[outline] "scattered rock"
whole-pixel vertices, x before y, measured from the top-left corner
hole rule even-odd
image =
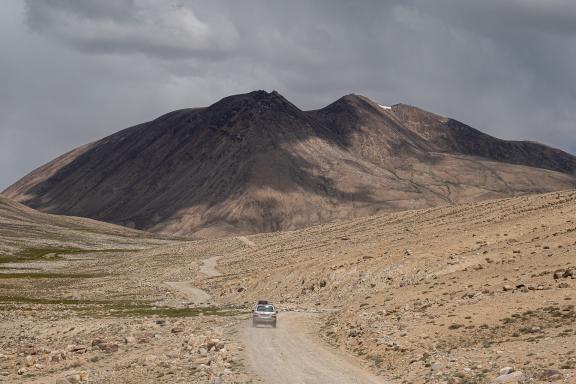
[[[555,381],[560,380],[564,377],[561,371],[554,369],[545,369],[536,373],[535,377],[537,380],[548,381]]]
[[[81,354],[82,353],[86,353],[88,348],[86,346],[78,345],[68,345],[66,349],[69,352]]]
[[[500,368],[499,374],[500,376],[505,375],[507,375],[515,371],[513,367],[505,367],[501,369]]]
[[[29,355],[25,357],[25,364],[27,367],[31,367],[36,364],[36,360],[37,361],[35,357]]]
[[[506,374],[498,376],[495,380],[496,383],[516,383],[520,381],[524,376],[522,372],[520,371],[513,371],[513,372]]]

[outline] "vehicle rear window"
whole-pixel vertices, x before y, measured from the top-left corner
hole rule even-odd
[[[256,309],[256,311],[261,312],[274,312],[274,307],[271,305],[258,305]]]

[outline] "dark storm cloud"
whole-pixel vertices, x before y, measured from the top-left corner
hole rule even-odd
[[[565,0],[489,0],[477,1],[445,0],[365,1],[309,0],[284,1],[116,0],[3,0],[0,4],[0,44],[3,54],[0,64],[0,185],[6,186],[32,168],[73,147],[176,108],[205,105],[227,95],[257,89],[276,89],[303,108],[317,108],[353,91],[383,103],[405,102],[453,117],[501,138],[538,140],[576,153],[576,71],[576,2]]]

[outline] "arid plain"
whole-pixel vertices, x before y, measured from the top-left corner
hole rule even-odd
[[[574,381],[576,362],[575,301],[576,192],[569,191],[374,216],[312,227],[301,230],[213,240],[190,241],[148,234],[85,219],[59,217],[36,212],[3,198],[1,202],[2,285],[0,380],[6,382],[49,383],[258,382],[271,375],[264,356],[244,351],[257,351],[264,332],[279,343],[266,346],[266,354],[279,353],[286,359],[278,374],[286,375],[300,347],[321,359],[337,355],[366,374],[365,382],[408,383],[469,383]],[[258,298],[268,298],[280,307],[278,330],[248,329],[250,305]],[[284,336],[277,332],[292,332],[290,337],[304,341],[296,345],[283,345]]]

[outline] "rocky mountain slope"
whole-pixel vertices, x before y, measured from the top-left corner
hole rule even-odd
[[[190,236],[200,238],[294,229],[324,222],[406,209],[423,208],[531,193],[570,189],[576,185],[576,157],[536,143],[503,141],[484,134],[459,122],[404,105],[384,107],[362,96],[348,95],[320,110],[303,112],[276,92],[257,91],[222,99],[209,107],[176,111],[73,150],[34,171],[7,189],[3,194],[29,206],[46,212],[87,217],[144,230]]]

